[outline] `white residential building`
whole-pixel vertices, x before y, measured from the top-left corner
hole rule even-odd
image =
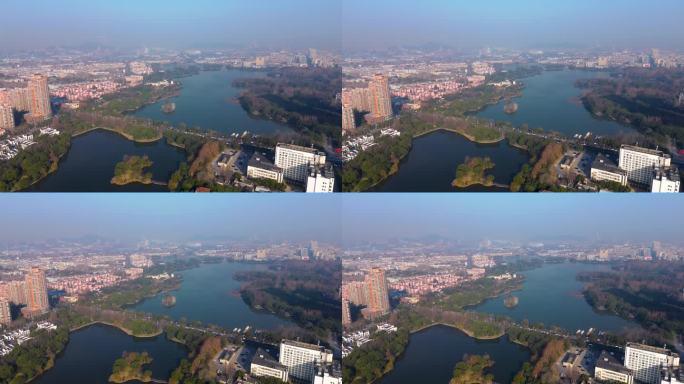
[[[658,150],[653,150],[634,146],[622,145],[620,151],[619,167],[627,172],[628,180],[637,183],[650,186],[652,182],[653,172],[654,167],[669,167],[671,164],[671,157]]]
[[[627,343],[625,350],[625,360],[624,365],[634,373],[634,379],[647,384],[661,384],[661,366],[679,366],[679,356],[666,348],[661,348],[635,343]]]
[[[316,372],[316,363],[327,364],[332,364],[332,352],[320,346],[291,340],[283,340],[280,345],[280,351],[279,362],[288,368],[289,376],[297,379],[304,380],[308,382],[313,382]]]
[[[317,166],[324,165],[326,161],[326,154],[317,150],[317,149],[281,143],[276,146],[275,157],[275,165],[283,170],[284,178],[293,181],[303,183],[307,182],[308,172],[310,165]]]
[[[334,191],[335,177],[331,166],[326,165],[322,166],[309,166],[309,173],[307,179],[306,193],[331,193]]]
[[[654,168],[653,173],[651,187],[651,192],[658,193],[679,193],[680,189],[680,180],[679,171],[676,166],[672,166],[668,167],[658,167]]]

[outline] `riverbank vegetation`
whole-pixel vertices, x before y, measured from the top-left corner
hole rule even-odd
[[[341,265],[339,261],[291,262],[279,263],[271,266],[270,270],[260,271],[243,271],[235,274],[235,279],[243,283],[240,289],[240,294],[244,302],[256,310],[266,310],[284,318],[290,319],[302,328],[313,331],[322,336],[326,336],[331,332],[337,334],[341,333],[340,321],[342,314],[338,297],[340,288],[339,284],[331,284],[331,282],[341,281]]]
[[[409,338],[409,332],[405,330],[400,330],[394,333],[378,332],[371,341],[356,349],[349,355],[343,359],[343,382],[351,384],[367,384],[375,381],[394,368],[395,361],[403,352],[408,344]]]
[[[556,363],[565,352],[569,346],[567,341],[561,338],[517,327],[510,327],[507,331],[509,339],[528,348],[531,353],[530,361],[523,364],[521,370],[517,373],[512,382],[514,384],[549,384],[559,382],[560,374]]]
[[[613,271],[607,272],[585,272],[578,275],[578,279],[585,283],[584,296],[589,304],[597,310],[612,312],[625,319],[636,321],[643,327],[654,331],[664,341],[670,341],[674,336],[684,334],[684,305],[681,300],[681,294],[684,290],[684,263],[667,261],[657,262],[645,262],[633,261],[615,266]]]
[[[123,282],[115,287],[105,288],[99,293],[91,293],[84,298],[83,303],[88,304],[92,304],[105,309],[123,309],[127,306],[136,304],[146,298],[156,296],[157,294],[177,289],[180,285],[181,279],[177,277],[161,280],[156,280],[148,278],[140,278]]]
[[[56,355],[63,350],[69,339],[69,330],[64,327],[60,327],[55,331],[41,330],[35,330],[31,332],[31,339],[14,348],[10,353],[4,356],[0,357],[0,383],[21,384],[28,382],[53,366]]]
[[[146,352],[139,353],[137,352],[124,352],[122,357],[116,359],[113,365],[112,372],[108,380],[115,383],[123,383],[134,380],[144,382],[148,382],[152,380],[152,372],[145,369],[145,366],[151,364],[153,360],[151,356]]]
[[[391,122],[391,127],[400,132],[400,136],[377,136],[373,147],[360,153],[357,157],[346,163],[342,175],[343,191],[365,191],[370,189],[398,171],[402,159],[409,153],[414,138],[439,130],[445,130],[459,134],[472,141],[484,143],[494,143],[503,139],[507,123],[493,123],[474,118],[447,116],[438,113],[418,112],[404,112]]]
[[[487,355],[466,355],[464,359],[455,365],[452,378],[448,384],[494,384],[494,375],[485,372],[496,363]]]
[[[148,184],[152,183],[152,172],[146,172],[146,169],[152,166],[153,162],[146,156],[125,156],[123,160],[115,165],[114,176],[111,180],[111,183],[117,185],[125,185],[131,183],[139,183]]]
[[[239,98],[240,105],[253,117],[262,118],[286,124],[308,138],[313,142],[325,145],[339,146],[341,139],[341,106],[336,97],[342,87],[342,71],[338,68],[282,68],[271,72],[264,78],[239,79],[234,81],[233,85],[244,89]]]
[[[578,80],[577,85],[587,91],[582,98],[583,105],[597,118],[613,120],[633,127],[643,134],[653,139],[658,143],[666,146],[674,144],[680,148],[684,147],[684,102],[680,101],[679,96],[684,88],[684,69],[645,69],[632,68],[621,71],[615,76],[608,78]]]
[[[186,359],[182,359],[178,367],[174,370],[169,379],[169,384],[203,384],[207,382],[214,382],[216,376],[215,370],[209,368],[210,361],[221,351],[223,344],[223,340],[217,336],[209,336],[204,339],[199,346],[199,348],[191,350],[191,355],[189,356],[192,360]]]
[[[456,176],[452,183],[452,186],[460,188],[464,188],[473,185],[480,184],[486,186],[490,186],[494,184],[494,175],[485,175],[486,171],[495,167],[494,162],[488,157],[483,158],[477,157],[466,158],[464,163],[458,166],[456,172]]]
[[[34,138],[35,144],[27,148],[20,151],[18,155],[11,159],[4,161],[0,161],[0,192],[19,191],[29,187],[57,169],[59,160],[70,149],[71,136],[67,133],[63,133],[57,136],[40,135]]]
[[[513,178],[509,189],[513,192],[561,191],[557,185],[558,175],[554,166],[563,155],[564,151],[564,146],[559,143],[547,140],[543,140],[539,138],[535,139],[531,136],[523,141],[520,136],[516,136],[517,140],[526,143],[527,150],[531,153],[532,157],[531,161],[523,166],[518,174]]]

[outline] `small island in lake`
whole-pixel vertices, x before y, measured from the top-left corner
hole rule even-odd
[[[173,102],[167,102],[169,103],[164,103],[161,108],[162,112],[169,114],[174,112],[176,109],[176,104]]]
[[[513,114],[517,112],[519,107],[518,108],[518,104],[514,102],[509,102],[504,105],[504,112],[507,114]]]
[[[125,156],[123,161],[119,162],[115,167],[114,177],[111,179],[111,183],[117,185],[124,185],[136,182],[146,184],[152,184],[152,174],[149,172],[145,172],[145,170],[153,165],[153,162],[146,156]]]
[[[495,164],[489,157],[473,157],[471,158],[466,158],[465,163],[458,166],[456,173],[456,178],[452,181],[452,186],[456,187],[463,188],[473,185],[480,184],[486,186],[492,186],[494,183],[494,175],[485,175],[485,172],[490,169],[494,168]]]
[[[149,370],[143,370],[145,366],[150,364],[153,360],[151,356],[146,352],[139,353],[135,352],[124,352],[123,356],[115,361],[112,369],[112,373],[109,377],[109,381],[115,383],[122,383],[135,380],[143,382],[148,382],[152,381],[152,372]]]
[[[480,384],[491,384],[494,382],[494,378],[492,374],[486,374],[485,371],[494,365],[494,361],[487,355],[471,355],[465,357],[463,361],[457,363],[454,369],[453,376],[449,383],[450,384],[471,384],[475,383]]]
[[[166,307],[171,307],[175,305],[176,303],[176,298],[174,295],[166,294],[162,299],[162,305]]]
[[[519,298],[517,296],[509,295],[504,300],[504,306],[508,308],[513,308],[517,306],[519,302]]]

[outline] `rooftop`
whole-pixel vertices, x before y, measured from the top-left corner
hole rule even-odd
[[[310,147],[306,147],[290,144],[282,143],[278,143],[276,148],[282,148],[292,150],[309,153],[314,154],[322,154],[322,152],[315,148]]]
[[[668,355],[674,355],[674,353],[668,349],[664,348],[656,347],[638,343],[627,343],[626,347],[629,348],[638,349],[650,352]]]
[[[651,149],[640,147],[628,145],[622,145],[620,150],[628,150],[642,153],[652,155],[665,157],[669,158],[670,156],[664,153],[663,151]]]
[[[268,171],[282,172],[281,168],[274,165],[272,161],[265,156],[259,153],[255,152],[250,158],[248,162],[248,166],[263,169],[270,170]]]
[[[676,182],[680,181],[679,169],[675,166],[671,166],[669,167],[658,167],[654,168],[654,179],[662,180],[664,178],[668,179],[668,180]]]
[[[632,370],[626,367],[617,359],[606,351],[602,351],[596,363],[596,368],[604,369],[625,374],[631,374]]]
[[[298,341],[290,340],[282,340],[281,344],[283,344],[300,348],[308,349],[318,351],[324,351],[325,349],[323,346],[306,343]]]
[[[592,163],[591,167],[594,169],[597,169],[613,173],[622,174],[626,175],[627,173],[626,171],[620,168],[612,161],[603,154],[598,154]]]

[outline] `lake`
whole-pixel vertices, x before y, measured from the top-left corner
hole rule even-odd
[[[586,71],[576,70],[565,70],[561,71],[546,71],[539,75],[521,80],[525,86],[522,96],[514,100],[520,108],[513,114],[505,114],[504,109],[505,101],[489,106],[474,115],[478,117],[499,121],[506,121],[518,126],[526,123],[531,128],[542,128],[548,131],[556,131],[569,136],[591,132],[598,135],[609,135],[624,132],[633,132],[633,129],[611,121],[595,119],[583,106],[580,99],[583,92],[580,88],[575,87],[576,80],[587,78],[604,78],[610,75],[605,72]]]
[[[234,70],[222,70],[220,71],[208,71],[179,79],[182,84],[182,88],[179,96],[148,105],[137,111],[133,115],[138,117],[167,122],[176,125],[183,123],[190,127],[194,127],[226,133],[241,133],[245,131],[260,135],[292,131],[285,125],[266,120],[253,118],[244,110],[236,99],[243,90],[232,86],[233,81],[242,78],[257,78],[267,76],[264,72]],[[176,103],[176,110],[169,114],[162,112],[161,106],[168,101]]]
[[[522,167],[529,159],[525,152],[509,145],[505,140],[494,144],[480,144],[472,142],[457,133],[446,131],[437,131],[414,139],[412,147],[409,153],[401,162],[398,172],[379,185],[376,190],[380,192],[426,192],[485,191],[508,191],[508,188],[492,187],[486,187],[478,185],[467,188],[452,188],[451,183],[455,177],[457,167],[465,161],[466,157],[490,157],[495,164],[493,169],[488,170],[486,174],[495,175],[495,183],[509,184]]]
[[[448,384],[452,376],[454,367],[466,354],[473,355],[480,355],[487,354],[494,360],[495,364],[487,373],[493,373],[496,383],[509,383],[525,362],[529,360],[530,354],[527,349],[508,340],[507,335],[495,340],[477,340],[454,328],[441,325],[437,325],[411,335],[409,343],[404,353],[397,361],[393,370],[380,380],[379,384],[404,384],[421,383]]]
[[[166,307],[162,305],[162,295],[147,299],[129,308],[135,310],[160,315],[165,315],[177,320],[184,318],[188,320],[197,320],[207,324],[215,324],[231,330],[236,327],[243,328],[248,325],[258,329],[273,329],[282,326],[291,326],[295,324],[270,313],[254,311],[244,302],[237,291],[242,283],[233,279],[234,272],[266,269],[264,264],[224,262],[219,264],[204,264],[199,267],[181,272],[183,281],[180,288],[172,293],[177,299],[176,305],[172,307]]]
[[[587,330],[592,327],[599,330],[608,331],[617,331],[630,327],[640,327],[635,323],[625,320],[615,315],[597,312],[588,304],[582,295],[583,283],[577,280],[576,276],[578,272],[608,270],[609,266],[605,265],[581,263],[564,263],[560,264],[545,264],[540,268],[524,272],[525,279],[522,290],[512,293],[519,298],[519,304],[513,308],[506,308],[503,302],[505,297],[491,299],[471,308],[471,310],[510,317],[517,321],[528,320],[533,323],[541,322],[547,326],[556,325],[573,332],[579,329]]]
[[[60,161],[58,170],[34,185],[27,191],[46,192],[159,192],[168,191],[167,186],[157,185],[147,185],[136,183],[120,186],[112,185],[110,181],[114,174],[114,170],[117,163],[123,160],[125,155],[147,156],[155,163],[149,170],[153,175],[153,179],[166,182],[186,158],[184,151],[167,144],[165,139],[152,143],[137,143],[130,141],[116,133],[103,130],[96,130],[74,138],[68,152]]]
[[[72,333],[68,344],[55,361],[55,366],[36,379],[33,383],[40,384],[54,384],[73,383],[106,384],[111,373],[114,361],[121,356],[123,352],[148,352],[154,360],[148,367],[153,373],[153,378],[164,380],[168,379],[181,360],[186,357],[187,351],[183,345],[169,341],[162,335],[152,338],[134,338],[113,327],[97,324]]]

